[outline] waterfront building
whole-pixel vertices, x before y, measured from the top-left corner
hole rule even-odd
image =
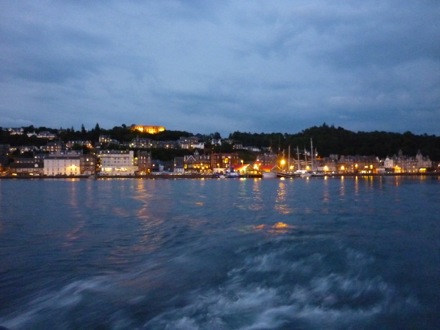
[[[185,170],[184,165],[184,157],[175,157],[174,160],[173,172],[177,174],[184,174]]]
[[[423,156],[419,150],[415,157],[411,157],[403,155],[403,153],[400,149],[398,155],[393,156],[392,158],[388,157],[384,160],[384,167],[386,172],[403,173],[413,173],[426,172],[428,169],[433,167],[433,164],[429,157]]]
[[[97,158],[95,155],[91,154],[83,154],[79,156],[80,160],[80,174],[83,175],[92,175],[96,173],[97,162]]]
[[[100,175],[117,176],[130,175],[134,175],[138,168],[134,163],[134,153],[132,150],[128,151],[112,150],[106,150],[99,152],[98,157],[100,161]]]
[[[145,151],[139,151],[137,159],[138,166],[138,170],[140,174],[147,174],[151,173],[152,165],[152,159],[151,152]]]
[[[377,173],[377,170],[380,166],[380,162],[378,158],[374,156],[341,156],[338,162],[338,170],[341,174],[345,173],[349,173],[372,174]]]
[[[420,150],[419,150],[416,156],[417,166],[418,170],[421,171],[426,171],[427,168],[431,168],[433,164],[428,155],[428,157],[423,156]]]
[[[210,172],[211,170],[211,158],[209,154],[205,155],[201,154],[196,150],[193,155],[187,155],[183,157],[184,167],[184,172],[187,173],[203,173]]]
[[[44,167],[43,174],[47,176],[76,176],[80,175],[80,169],[81,163],[79,155],[72,154],[68,155],[60,154],[52,154],[44,159]]]
[[[336,162],[328,157],[324,158],[315,160],[316,172],[318,173],[329,174],[333,174],[338,172],[338,167]]]
[[[394,162],[393,158],[390,158],[387,156],[384,161],[384,165],[385,171],[392,171],[394,167]]]
[[[44,161],[42,157],[34,156],[36,157],[28,158],[18,157],[14,157],[9,165],[9,173],[12,175],[24,175],[39,176],[44,174]]]
[[[243,165],[239,157],[238,153],[214,153],[212,154],[211,155],[211,169],[215,172],[224,172],[226,169],[239,167]]]
[[[151,173],[154,174],[166,173],[173,172],[174,161],[163,161],[159,160],[155,159],[157,160],[152,160],[152,166]]]

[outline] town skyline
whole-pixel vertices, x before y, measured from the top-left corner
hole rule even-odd
[[[54,176],[85,176],[98,174],[102,176],[142,176],[157,173],[159,168],[165,168],[176,175],[189,174],[215,175],[233,167],[244,176],[261,176],[265,172],[271,172],[275,168],[279,171],[302,171],[322,175],[365,174],[437,173],[440,159],[439,137],[424,135],[417,136],[411,133],[399,134],[382,132],[356,133],[338,127],[324,125],[308,128],[297,134],[284,134],[280,133],[262,134],[235,132],[222,139],[220,134],[198,135],[183,131],[167,131],[164,126],[124,125],[109,130],[101,129],[98,123],[93,130],[87,131],[83,125],[80,131],[69,129],[52,129],[45,127],[37,128],[33,127],[0,129],[0,158],[3,175]]]

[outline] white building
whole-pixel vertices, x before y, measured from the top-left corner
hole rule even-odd
[[[393,169],[394,167],[394,160],[389,158],[388,155],[384,161],[384,168],[387,169]]]
[[[134,175],[138,168],[134,163],[134,153],[132,150],[128,151],[119,151],[102,151],[98,156],[100,160],[101,168],[101,175],[115,176],[122,175],[120,176],[129,175]]]
[[[77,176],[75,175],[80,175],[80,158],[77,156],[63,156],[59,157],[49,157],[44,159],[44,167],[43,174],[47,176],[68,175]]]

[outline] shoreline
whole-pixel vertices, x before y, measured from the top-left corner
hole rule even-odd
[[[46,176],[16,175],[18,176],[8,175],[0,176],[0,179],[11,180],[15,179],[20,180],[33,180],[56,179],[68,179],[91,180],[129,179],[142,179],[146,180],[163,179],[220,179],[219,175],[207,174],[159,174],[153,175],[122,175],[121,176],[95,175],[86,176],[82,175],[76,176],[68,175]],[[440,176],[440,172],[432,172],[430,173],[398,173],[376,174],[344,173],[346,174],[334,174],[312,175],[311,178],[325,178],[356,177],[431,177]],[[234,179],[263,179],[263,177],[258,175],[243,175]],[[270,179],[266,178],[265,180],[280,179],[275,177]],[[293,179],[306,179],[298,177],[299,178],[290,178]]]

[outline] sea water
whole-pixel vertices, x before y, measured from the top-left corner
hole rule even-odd
[[[145,180],[139,179],[85,180],[0,180],[0,325],[9,329],[440,329],[440,181],[438,177],[397,177],[371,177],[317,178],[286,180],[272,179]]]

